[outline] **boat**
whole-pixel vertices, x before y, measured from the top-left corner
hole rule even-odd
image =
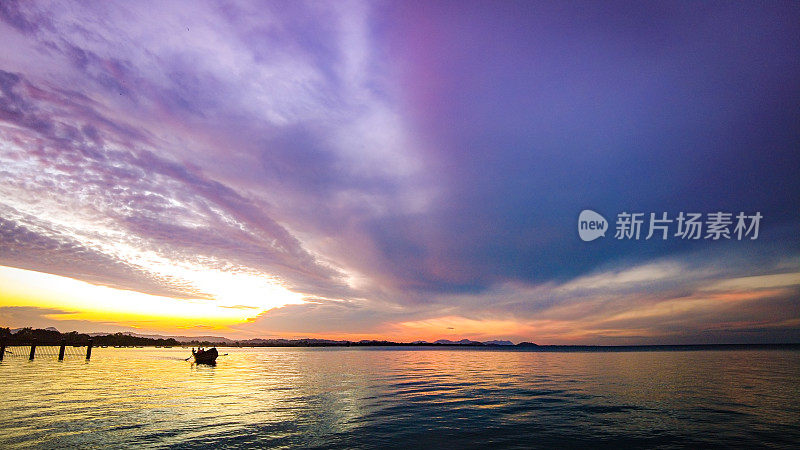
[[[196,352],[194,348],[192,350],[192,354],[194,357],[196,363],[201,364],[214,364],[218,356],[218,352],[215,346],[214,348],[204,350],[199,348]]]

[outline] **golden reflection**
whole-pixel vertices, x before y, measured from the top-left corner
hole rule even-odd
[[[240,348],[223,349],[216,368],[184,362],[190,349],[96,348],[91,361],[69,357],[60,364],[52,357],[0,362],[0,376],[8,387],[0,404],[0,447],[9,442],[40,446],[129,446],[151,438],[161,446],[179,446],[197,438],[244,439],[261,447],[275,446],[287,438],[296,446],[324,446],[335,438],[369,430],[376,431],[390,424],[423,432],[427,427],[466,424],[479,427],[491,421],[538,430],[544,422],[572,430],[576,419],[591,419],[627,434],[648,433],[656,422],[660,428],[679,430],[686,426],[675,417],[699,418],[711,411],[729,410],[787,426],[797,422],[792,404],[800,393],[797,382],[798,352],[790,351],[541,352],[466,349]]]

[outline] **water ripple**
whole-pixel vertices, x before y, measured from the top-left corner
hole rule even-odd
[[[231,349],[216,367],[196,366],[184,361],[186,349],[96,349],[92,361],[40,359],[30,362],[21,358],[0,362],[3,400],[0,404],[0,448],[33,447],[148,447],[152,448],[235,447],[381,448],[423,447],[496,448],[579,447],[661,447],[754,446],[795,447],[800,439],[800,352],[794,350],[591,353],[545,353],[512,351],[368,349]]]

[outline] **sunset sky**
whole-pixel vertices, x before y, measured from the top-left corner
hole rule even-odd
[[[218,336],[406,340],[452,338],[527,340],[543,344],[602,344],[800,342],[800,2],[409,2],[405,1],[239,2],[4,2],[0,3],[0,326]],[[614,239],[614,227],[620,212],[667,213],[761,213],[758,239],[680,239]],[[579,239],[576,218],[586,208],[608,218],[610,232],[591,243]]]

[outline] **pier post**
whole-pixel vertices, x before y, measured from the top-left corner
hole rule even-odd
[[[0,361],[3,361],[3,357],[5,352],[6,345],[4,341],[3,343],[0,343]]]
[[[91,357],[91,353],[93,344],[93,340],[91,339],[89,339],[87,349],[86,358],[87,362]]]
[[[29,360],[34,360],[35,353],[36,347],[35,343],[33,343],[32,342],[29,356]]]
[[[58,361],[63,361],[64,357],[66,344],[66,340],[62,340],[61,345],[59,351]]]

